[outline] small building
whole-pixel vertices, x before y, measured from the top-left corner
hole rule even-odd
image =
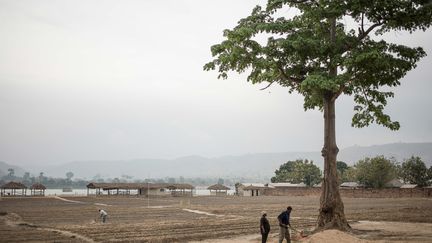
[[[240,183],[237,187],[237,191],[238,195],[243,196],[260,196],[264,194],[264,190],[268,188],[263,184],[261,183]]]
[[[37,183],[33,184],[30,188],[31,192],[31,196],[45,196],[45,192],[46,188],[43,184],[39,183]]]
[[[267,184],[268,189],[265,191],[267,196],[268,195],[276,196],[291,195],[298,195],[298,194],[302,195],[305,193],[305,189],[307,189],[307,188],[306,184],[302,183],[294,184],[296,183],[281,182],[283,183],[271,183]]]
[[[172,196],[193,196],[193,191],[195,188],[195,187],[189,184],[180,184],[176,183],[174,184],[165,184],[165,187],[163,188],[167,188],[170,191]]]
[[[388,188],[400,188],[403,184],[400,180],[396,179],[394,179],[390,181],[385,184],[385,187]]]
[[[341,184],[340,187],[342,189],[353,189],[361,188],[365,187],[357,182],[345,182]]]
[[[26,196],[27,188],[25,185],[19,182],[15,182],[11,181],[11,182],[5,184],[0,187],[0,192],[1,196]]]
[[[413,189],[418,187],[418,185],[414,184],[405,184],[400,187],[402,189]]]
[[[227,191],[231,189],[230,188],[221,184],[216,184],[208,187],[207,189],[210,190],[210,195],[215,196],[225,196],[227,195]]]
[[[298,184],[293,183],[284,182],[280,183],[270,183],[269,182],[268,187],[273,188],[305,188],[306,186],[307,185],[302,182],[303,183],[296,183]]]

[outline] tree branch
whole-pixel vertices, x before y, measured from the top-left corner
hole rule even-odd
[[[265,87],[260,89],[260,90],[264,90],[270,87],[274,82],[269,82],[269,84]]]
[[[282,77],[286,80],[292,82],[296,84],[300,84],[304,79],[305,78],[299,78],[288,76],[280,65],[278,65],[278,69]]]
[[[335,101],[346,89],[351,82],[352,84],[352,80],[349,80],[346,84],[341,86],[336,93],[334,93],[333,97],[330,99],[333,101]]]
[[[304,3],[309,1],[314,2],[314,0],[290,0],[292,1],[288,1],[295,4]]]
[[[367,93],[363,87],[360,87],[361,89],[367,104],[368,110],[369,108],[371,103],[368,98]]]
[[[362,31],[363,32],[359,33],[358,40],[362,40],[363,39],[375,28],[384,24],[384,22],[380,22],[376,23],[371,26],[365,31],[364,32],[363,25],[363,18],[362,21]]]

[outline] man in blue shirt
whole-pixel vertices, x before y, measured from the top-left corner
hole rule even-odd
[[[291,227],[290,222],[290,214],[292,210],[292,206],[288,206],[286,211],[282,212],[278,217],[279,224],[280,228],[279,243],[282,243],[284,238],[287,240],[287,243],[291,243],[290,239],[290,235],[289,231],[288,226]]]

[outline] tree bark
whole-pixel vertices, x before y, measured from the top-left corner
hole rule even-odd
[[[336,144],[335,127],[335,101],[330,93],[324,97],[324,146],[322,150],[322,155],[324,158],[324,176],[321,188],[320,209],[317,224],[317,229],[326,229],[335,228],[347,231],[350,227],[345,217],[344,210],[344,206],[340,196],[336,164],[337,154],[339,150]]]

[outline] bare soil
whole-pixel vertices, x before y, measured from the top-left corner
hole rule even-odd
[[[272,197],[268,196],[258,197],[230,197],[156,198],[124,197],[77,197],[1,198],[0,203],[0,242],[126,242],[130,241],[151,242],[190,242],[194,241],[213,242],[259,242],[259,220],[261,211],[266,210],[273,229],[268,242],[277,242],[277,215],[289,205],[293,207],[291,225],[300,230],[313,228],[318,214],[319,197]],[[346,216],[354,229],[350,236],[367,240],[414,242],[431,242],[432,216],[432,200],[421,198],[397,198],[381,199],[344,198]],[[102,224],[98,217],[98,208],[104,208],[109,214],[107,223]],[[311,236],[300,240],[311,240]]]

